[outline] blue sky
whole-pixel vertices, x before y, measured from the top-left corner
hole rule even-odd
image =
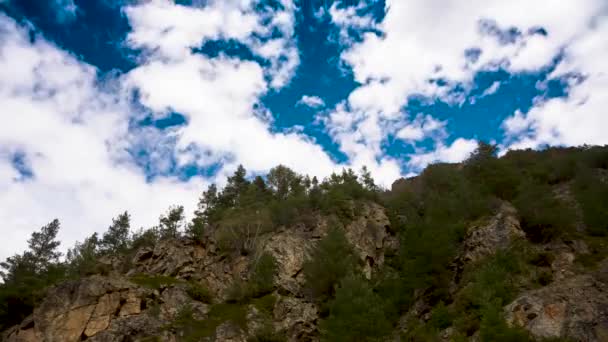
[[[381,184],[388,187],[398,177],[415,174],[431,162],[459,162],[473,150],[478,139],[498,144],[502,153],[509,149],[608,143],[606,107],[608,84],[608,6],[603,0],[561,1],[500,1],[380,0],[343,1],[119,0],[0,0],[0,103],[6,124],[0,130],[0,206],[11,245],[0,245],[2,257],[22,248],[31,230],[57,217],[64,223],[63,239],[69,242],[105,228],[113,216],[126,209],[132,211],[136,225],[149,226],[168,205],[179,203],[191,210],[199,193],[212,181],[220,184],[241,163],[253,174],[263,174],[274,165],[283,164],[301,172],[321,177],[347,166],[358,170],[365,164]]]

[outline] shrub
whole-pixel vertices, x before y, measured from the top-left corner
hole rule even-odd
[[[253,266],[253,271],[250,280],[252,293],[251,296],[255,297],[266,294],[273,291],[274,287],[274,280],[277,270],[277,262],[273,255],[272,255],[264,251]]]
[[[336,297],[329,305],[329,317],[320,323],[320,328],[323,340],[328,341],[373,341],[385,336],[390,332],[392,327],[385,316],[384,307],[382,299],[374,293],[366,281],[356,276],[351,275],[342,280],[336,292]]]
[[[577,175],[574,185],[575,196],[582,210],[584,223],[589,234],[596,236],[603,236],[608,235],[608,184],[604,183],[589,169],[581,169]]]
[[[195,300],[200,301],[204,303],[210,304],[212,300],[212,297],[207,287],[202,284],[192,281],[188,282],[187,292],[190,297]]]
[[[518,211],[522,228],[526,233],[527,237],[533,242],[546,242],[558,237],[562,237],[571,233],[574,223],[574,211],[556,198],[550,186],[531,182],[528,181],[520,187],[519,194],[513,203]]]
[[[357,259],[351,246],[344,234],[343,231],[336,228],[332,228],[325,237],[318,242],[311,251],[311,257],[303,264],[303,271],[305,279],[305,287],[315,299],[322,301],[332,296],[334,292],[334,288],[342,278],[349,274],[354,272],[357,266]]]

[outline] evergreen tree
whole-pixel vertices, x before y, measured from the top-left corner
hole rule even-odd
[[[325,320],[321,322],[320,327],[324,341],[379,341],[390,332],[392,327],[385,315],[384,304],[381,298],[373,292],[371,288],[366,281],[356,276],[350,275],[342,280],[339,287],[336,291],[336,298],[329,304],[329,317]]]
[[[304,263],[303,269],[305,280],[305,286],[313,297],[321,302],[334,294],[335,287],[343,277],[355,271],[357,264],[357,260],[352,247],[346,238],[343,231],[336,228],[332,228],[325,237],[320,240],[311,251],[311,258]]]
[[[227,183],[219,199],[220,204],[225,208],[229,208],[238,205],[239,197],[242,194],[246,191],[249,184],[246,178],[246,172],[245,168],[240,164],[234,174],[227,179]]]
[[[290,193],[298,193],[303,191],[304,187],[302,183],[302,177],[286,166],[280,165],[279,166],[272,168],[269,172],[267,177],[268,183],[273,192],[278,199],[286,199]]]
[[[60,222],[56,219],[44,226],[37,232],[33,232],[28,242],[28,250],[22,254],[7,258],[6,261],[0,263],[0,272],[3,282],[0,286],[0,330],[19,322],[32,312],[33,308],[43,297],[43,290],[48,286],[64,278],[65,274],[65,269],[59,261],[61,254],[57,249],[60,243],[56,239],[60,226]]]
[[[116,218],[112,219],[112,224],[104,234],[99,244],[100,248],[103,253],[113,253],[111,254],[121,253],[127,250],[130,246],[130,240],[129,236],[130,228],[130,216],[126,210]]]
[[[56,248],[60,245],[59,241],[55,240],[60,227],[60,222],[56,219],[41,228],[40,232],[34,232],[28,242],[30,254],[36,267],[36,272],[41,272],[47,270],[48,266],[54,263],[57,263],[61,254]]]
[[[95,233],[87,238],[81,243],[77,242],[73,248],[68,251],[66,258],[67,263],[69,266],[69,272],[74,276],[81,276],[94,273],[97,260],[99,253],[98,246],[99,248],[100,242],[97,233]]]
[[[159,220],[159,231],[161,238],[177,238],[179,235],[179,230],[184,224],[184,207],[180,205],[181,206],[176,206],[170,207],[166,215],[162,215]]]

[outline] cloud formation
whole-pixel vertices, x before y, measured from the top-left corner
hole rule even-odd
[[[320,108],[325,106],[325,102],[320,97],[316,96],[303,95],[297,103],[297,105],[303,105],[312,108]]]

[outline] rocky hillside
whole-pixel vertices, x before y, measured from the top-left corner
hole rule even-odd
[[[463,164],[435,164],[415,178],[398,180],[389,191],[378,188],[365,169],[359,176],[348,170],[320,182],[299,175],[280,165],[264,177],[249,179],[241,167],[221,192],[212,186],[204,192],[192,222],[183,222],[183,207],[173,207],[160,218],[158,226],[130,234],[128,213],[120,214],[102,236],[94,235],[71,249],[66,258],[59,258],[55,237],[60,224],[56,220],[31,236],[29,250],[2,263],[4,283],[0,287],[0,318],[3,341],[477,341],[608,341],[608,147],[511,152],[499,159],[492,146],[484,144]]]

